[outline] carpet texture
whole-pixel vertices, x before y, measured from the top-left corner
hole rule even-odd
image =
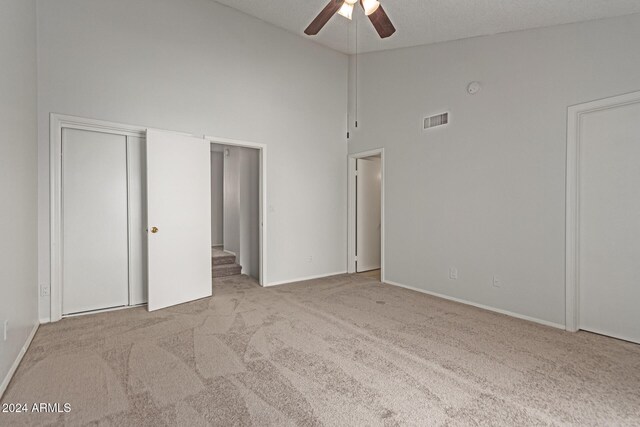
[[[242,267],[236,263],[236,256],[233,254],[225,251],[218,247],[212,247],[212,278],[219,278],[237,275],[241,275]]]
[[[276,426],[437,425],[457,426],[476,425],[640,425],[640,346],[587,333],[573,334],[383,284],[365,276],[343,275],[266,289],[242,275],[215,281],[214,297],[151,313],[140,308],[67,319],[41,327],[2,400],[8,403],[71,403],[70,414],[0,414],[1,425],[168,425],[193,426],[272,425]]]

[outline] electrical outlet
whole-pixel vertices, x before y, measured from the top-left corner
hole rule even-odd
[[[49,285],[42,285],[41,288],[41,296],[45,297],[50,295],[50,289]]]
[[[3,333],[4,341],[8,340],[7,339],[8,325],[9,320],[5,320],[3,325],[3,329],[4,331]]]
[[[452,280],[457,280],[458,278],[458,272],[457,268],[453,268],[453,267],[449,269],[449,279]]]
[[[493,287],[498,288],[499,288],[502,286],[502,282],[500,277],[496,275],[494,275],[493,278]]]

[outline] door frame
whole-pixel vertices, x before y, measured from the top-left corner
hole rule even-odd
[[[566,293],[565,322],[565,330],[576,333],[580,328],[580,318],[579,293],[580,289],[579,262],[580,255],[579,250],[580,237],[579,232],[580,222],[579,201],[580,187],[580,146],[583,117],[588,114],[633,104],[640,103],[640,91],[571,106],[568,108],[566,174],[566,222],[565,251],[565,289]]]
[[[211,143],[230,146],[254,149],[258,150],[259,154],[259,215],[259,269],[260,273],[259,284],[264,288],[268,282],[267,279],[267,268],[266,264],[267,260],[267,215],[266,217],[267,208],[267,145],[260,143],[213,136],[204,136],[204,139]]]
[[[356,222],[356,163],[357,159],[380,155],[381,161],[381,241],[381,274],[380,281],[385,282],[385,242],[386,238],[385,215],[385,183],[386,179],[385,164],[385,148],[379,148],[362,152],[354,153],[348,155],[348,225],[347,253],[348,257],[347,262],[347,273],[356,273],[356,235],[357,231]]]
[[[50,322],[62,320],[62,202],[62,188],[61,184],[62,164],[61,152],[62,144],[62,128],[111,133],[126,136],[146,138],[147,126],[131,125],[55,113],[50,113],[49,136],[49,188],[50,192],[49,197],[50,206],[49,210],[50,236],[49,248],[50,252]],[[216,137],[190,134],[183,132],[173,132],[205,139],[210,142],[260,149],[260,220],[262,227],[260,227],[260,285],[264,286],[267,281],[266,257],[267,253],[266,248],[267,225],[266,220],[267,187],[266,183],[267,169],[266,164],[267,155],[266,145],[252,142]]]
[[[50,116],[50,252],[50,296],[51,322],[59,321],[63,317],[62,296],[62,250],[63,246],[62,235],[62,129],[72,129],[106,133],[131,137],[146,138],[146,128],[138,126],[125,125],[93,119],[89,119],[53,113]],[[128,229],[129,248],[131,245],[131,234]],[[128,163],[126,173],[130,173]],[[127,143],[127,154],[130,149]],[[129,289],[129,297],[132,290]],[[129,266],[129,275],[131,271]]]

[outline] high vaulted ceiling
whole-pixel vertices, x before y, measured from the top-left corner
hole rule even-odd
[[[220,3],[241,11],[284,29],[344,53],[355,53],[355,21],[358,20],[358,52],[367,52],[426,44],[499,33],[640,13],[640,0],[380,0],[398,31],[388,39],[381,40],[360,9],[354,15],[354,22],[338,15],[334,16],[318,35],[311,37],[304,35],[303,31],[328,2],[328,0],[215,0]]]

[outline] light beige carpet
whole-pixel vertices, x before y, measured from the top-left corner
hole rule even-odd
[[[366,272],[358,273],[358,276],[360,276],[364,278],[375,279],[376,281],[380,281],[381,277],[381,272],[380,268],[375,270],[367,271]]]
[[[68,319],[40,328],[2,402],[69,402],[72,410],[67,414],[0,414],[1,425],[42,425],[51,424],[224,426],[241,425],[279,426],[364,425],[640,425],[640,346],[586,333],[572,334],[379,283],[367,277],[345,275],[263,290],[244,275],[216,281],[214,297],[149,314],[141,308]]]

